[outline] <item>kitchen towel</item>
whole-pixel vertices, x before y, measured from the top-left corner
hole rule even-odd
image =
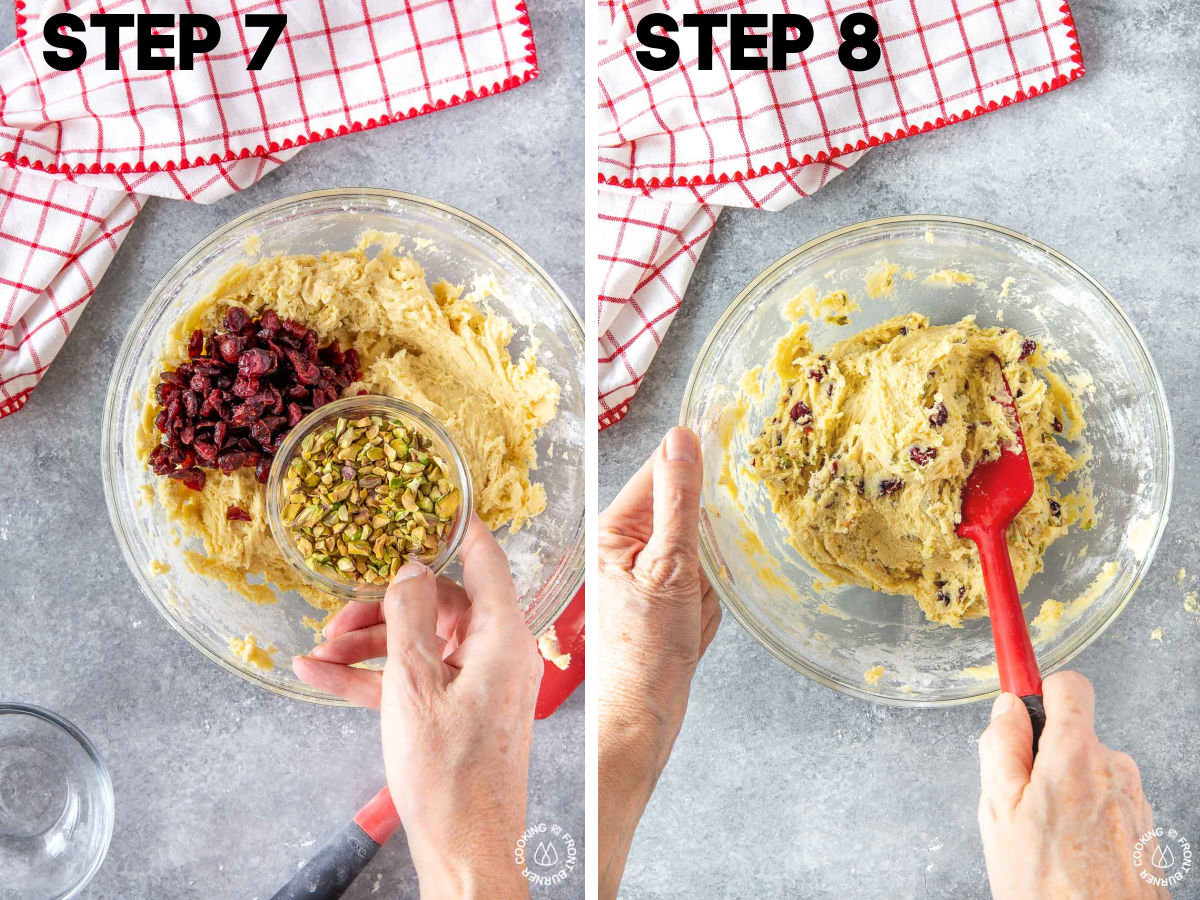
[[[145,0],[48,0],[38,3],[16,1],[17,40],[0,55],[0,417],[19,410],[61,348],[148,196],[208,203],[249,186],[311,142],[399,121],[509,89],[536,78],[538,63],[524,0],[192,0],[184,4]],[[58,72],[45,62],[43,28],[48,16],[67,11],[85,20],[102,8],[105,13],[188,12],[212,15],[221,27],[220,44],[189,71],[138,71],[132,28],[124,31],[119,71],[104,68],[104,32],[96,27],[75,35],[87,44],[88,57],[79,69]],[[247,13],[286,13],[286,29],[260,71],[246,71],[265,29],[245,27]]]
[[[647,13],[668,11],[679,22],[686,13],[776,13],[784,10],[776,0],[683,0],[602,0],[602,20],[609,25],[599,50],[599,200],[598,255],[601,278],[598,308],[599,428],[607,427],[622,419],[681,303],[697,261],[724,205],[777,210],[816,191],[859,159],[870,147],[948,125],[1061,87],[1085,73],[1070,7],[1061,0],[881,0],[787,4],[787,12],[806,14],[815,30],[811,46],[785,70],[730,70],[728,28],[716,32],[713,69],[700,71],[693,38],[676,33],[682,52],[680,64],[660,73],[643,68],[636,59],[636,25]],[[868,12],[879,24],[880,61],[868,72],[851,72],[839,62],[840,25],[853,12]]]

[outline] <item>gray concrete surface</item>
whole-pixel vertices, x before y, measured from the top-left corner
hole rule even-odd
[[[1129,313],[1150,347],[1169,394],[1178,451],[1170,526],[1147,579],[1121,618],[1073,664],[1096,684],[1100,738],[1135,756],[1159,823],[1183,831],[1195,849],[1200,838],[1195,751],[1200,700],[1196,677],[1200,623],[1185,611],[1175,572],[1196,569],[1199,472],[1193,452],[1200,438],[1195,322],[1198,275],[1193,191],[1200,173],[1195,143],[1200,67],[1200,8],[1184,2],[1077,2],[1072,3],[1089,73],[1060,92],[876,150],[814,197],[775,214],[727,210],[710,241],[683,306],[626,420],[600,436],[601,505],[605,505],[677,418],[682,392],[695,355],[719,314],[743,286],[775,259],[813,237],[856,221],[893,214],[942,213],[985,219],[1031,234],[1067,254],[1108,288]],[[696,678],[684,730],[637,835],[626,872],[625,897],[974,898],[988,896],[975,815],[978,787],[976,742],[988,716],[985,705],[942,711],[905,711],[851,700],[792,673],[727,617]],[[1200,871],[1194,870],[1174,896],[1200,898]],[[1163,643],[1149,639],[1157,626],[1163,627]]]
[[[313,145],[252,189],[207,208],[153,201],[136,224],[70,340],[23,411],[0,423],[0,697],[43,705],[75,721],[97,744],[113,773],[117,825],[107,861],[85,898],[248,898],[269,896],[384,783],[375,713],[317,707],[277,697],[243,682],[204,659],[169,628],[140,593],[113,536],[102,494],[99,465],[100,417],[108,377],[127,326],[152,285],[191,245],[220,224],[259,204],[297,192],[346,184],[399,188],[459,206],[502,230],[523,246],[582,307],[583,286],[582,3],[539,2],[531,13],[543,76],[516,90],[401,124]],[[557,714],[535,727],[528,820],[562,824],[583,845],[584,703],[580,689]],[[400,834],[382,850],[346,897],[416,897],[416,882],[404,838]],[[582,856],[578,875],[540,897],[583,898]],[[12,39],[11,4],[1,2],[0,45]]]

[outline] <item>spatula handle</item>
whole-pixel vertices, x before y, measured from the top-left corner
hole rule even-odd
[[[1006,542],[1006,529],[993,528],[979,531],[974,537],[979,551],[996,651],[1001,690],[1020,696],[1029,712],[1033,729],[1033,751],[1036,757],[1039,740],[1045,721],[1040,674],[1025,620]]]
[[[1029,714],[1033,730],[1033,739],[1032,746],[1034,758],[1036,756],[1041,736],[1046,722],[1046,718],[1042,694],[1023,696],[1021,698]]]

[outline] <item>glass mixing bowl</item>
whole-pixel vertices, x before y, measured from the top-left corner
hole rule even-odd
[[[322,615],[294,592],[284,593],[276,604],[256,605],[220,582],[190,570],[183,555],[186,550],[202,550],[197,539],[182,538],[157,505],[143,498],[141,490],[156,478],[134,451],[144,396],[164,344],[177,318],[210,292],[218,278],[233,265],[276,255],[346,250],[367,230],[402,234],[403,248],[423,266],[430,278],[468,286],[481,279],[496,285],[488,304],[517,329],[509,350],[516,357],[533,343],[540,362],[562,388],[558,414],[538,439],[539,465],[532,478],[546,487],[547,508],[514,535],[503,529],[496,535],[508,556],[526,620],[533,634],[540,634],[552,624],[582,584],[584,567],[584,332],[580,319],[562,292],[520,248],[490,226],[452,207],[400,192],[365,188],[317,191],[278,200],[240,216],[208,236],[173,266],[153,289],[132,324],[117,359],[104,410],[101,463],[109,514],[125,557],[144,593],[173,627],[206,656],[254,684],[294,698],[323,703],[343,703],[300,682],[290,671],[290,656],[311,650],[314,634],[301,620]],[[276,648],[274,669],[264,671],[242,658],[228,642],[249,634]],[[454,561],[442,574],[458,580],[462,568]]]
[[[1088,467],[1098,517],[1091,531],[1075,527],[1047,549],[1044,571],[1035,575],[1021,597],[1030,621],[1049,598],[1069,603],[1059,627],[1031,630],[1043,673],[1059,668],[1099,636],[1130,600],[1151,561],[1165,526],[1172,488],[1173,440],[1164,390],[1145,345],[1127,317],[1101,286],[1059,253],[1018,233],[984,223],[946,217],[897,217],[858,224],[818,238],[777,261],[740,293],[715,326],[695,362],[683,399],[680,423],[697,431],[703,444],[705,476],[700,544],[703,568],[726,607],[757,640],[794,669],[825,685],[851,695],[892,704],[928,706],[970,702],[992,695],[999,689],[989,619],[974,619],[958,629],[928,623],[913,598],[890,596],[857,586],[832,586],[789,545],[764,487],[750,476],[746,446],[774,410],[780,392],[777,378],[765,383],[761,398],[739,387],[744,372],[769,363],[777,341],[791,328],[784,307],[808,286],[820,296],[843,287],[862,308],[846,327],[812,319],[809,336],[817,350],[894,315],[915,311],[942,325],[974,313],[981,326],[1002,324],[1069,356],[1055,359],[1050,368],[1078,386],[1095,385],[1079,395],[1093,458]],[[880,273],[884,261],[900,267],[890,298],[867,299],[866,278]],[[943,271],[971,273],[974,284],[925,283],[926,275]],[[736,496],[721,480],[726,451]],[[873,684],[864,676],[879,665],[884,671]],[[911,268],[916,276],[909,281],[899,273]]]
[[[301,445],[309,435],[334,428],[339,417],[351,421],[373,416],[400,423],[411,431],[429,438],[432,443],[431,455],[435,455],[445,463],[447,477],[457,488],[460,502],[434,558],[424,560],[434,573],[439,573],[453,560],[465,536],[470,520],[469,511],[474,508],[474,491],[470,471],[459,449],[443,425],[422,409],[405,401],[378,395],[362,395],[343,398],[313,410],[286,435],[273,460],[266,489],[266,510],[271,533],[284,558],[295,572],[319,590],[347,600],[382,601],[387,586],[335,577],[309,568],[302,553],[279,516],[286,503],[284,483],[289,468]]]

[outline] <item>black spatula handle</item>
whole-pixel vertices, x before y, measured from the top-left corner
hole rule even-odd
[[[1032,742],[1033,754],[1036,759],[1039,743],[1045,725],[1046,719],[1042,695],[1036,694],[1020,697],[1024,704],[1029,714],[1033,730],[1033,738]]]

